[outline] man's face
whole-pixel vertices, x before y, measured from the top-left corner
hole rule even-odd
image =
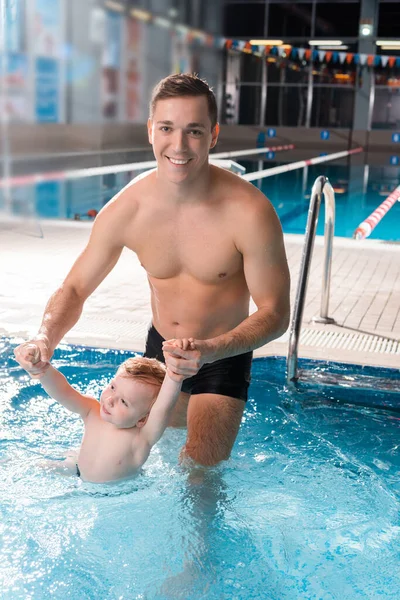
[[[158,173],[175,183],[184,183],[192,180],[194,176],[208,160],[208,155],[210,148],[214,147],[217,141],[219,129],[217,124],[211,132],[211,122],[208,112],[207,98],[203,96],[193,97],[188,96],[159,100],[156,104],[153,116],[148,122],[148,128],[149,140],[153,147],[153,151],[158,165]]]

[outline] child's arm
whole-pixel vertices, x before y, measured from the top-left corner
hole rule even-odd
[[[31,368],[24,368],[29,374],[35,378],[39,378],[43,387],[48,394],[71,411],[79,414],[84,419],[89,413],[91,409],[98,402],[93,398],[81,394],[70,385],[62,374],[48,363],[45,368],[39,375],[35,367],[38,359],[38,348],[33,344],[28,344],[24,350],[24,365],[28,360],[31,364]],[[16,359],[21,365],[22,359],[18,352],[15,352]]]
[[[156,400],[150,411],[147,421],[141,429],[141,436],[144,436],[149,446],[153,446],[161,437],[168,424],[171,414],[180,394],[182,382],[185,377],[174,373],[168,368],[165,377]],[[184,339],[185,340],[173,340],[173,343],[183,349],[194,349],[192,341]]]
[[[77,413],[84,419],[86,418],[93,407],[99,403],[96,400],[90,396],[84,395],[79,392],[70,385],[63,374],[56,369],[50,364],[48,368],[40,378],[40,382],[47,393],[54,399],[60,403],[72,412]]]
[[[176,381],[172,378],[174,375],[167,371],[162,385],[156,400],[150,411],[147,421],[141,429],[140,433],[141,437],[145,439],[150,448],[160,439],[167,425],[173,409],[181,391],[182,379]]]

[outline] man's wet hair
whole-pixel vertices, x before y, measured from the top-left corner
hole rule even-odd
[[[163,79],[157,84],[153,90],[150,105],[150,118],[152,118],[155,110],[156,103],[160,100],[179,97],[192,97],[205,96],[208,104],[208,111],[211,122],[212,130],[218,122],[218,110],[215,95],[206,80],[199,78],[196,74],[184,73],[171,75]]]

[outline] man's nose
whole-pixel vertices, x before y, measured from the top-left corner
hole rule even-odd
[[[177,129],[174,133],[173,144],[173,148],[175,153],[177,154],[181,153],[185,151],[187,147],[186,135],[185,134],[182,130]]]

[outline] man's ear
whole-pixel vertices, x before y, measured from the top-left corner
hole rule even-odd
[[[151,118],[148,118],[147,125],[148,135],[149,143],[152,144],[152,137],[153,127],[153,123]]]
[[[210,149],[215,147],[215,146],[217,142],[220,130],[219,123],[217,123],[214,127],[212,131],[212,140],[210,145]]]

